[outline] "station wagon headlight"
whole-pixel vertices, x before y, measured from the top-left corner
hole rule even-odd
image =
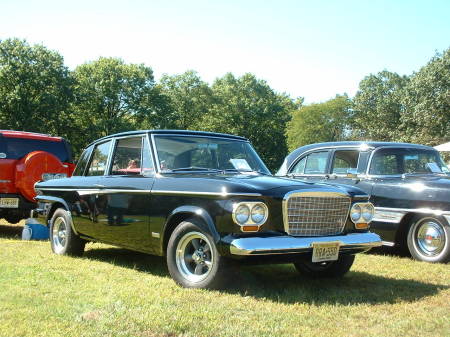
[[[264,224],[268,217],[268,209],[266,205],[262,202],[241,202],[233,205],[233,211],[232,215],[234,222],[240,226],[243,232],[255,232],[259,230],[260,226]]]

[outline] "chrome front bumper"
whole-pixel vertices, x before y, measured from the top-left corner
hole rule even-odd
[[[247,237],[234,239],[229,242],[231,255],[247,256],[254,255],[270,255],[281,254],[304,253],[312,252],[312,244],[322,242],[340,242],[340,252],[350,251],[359,252],[364,252],[374,247],[378,247],[383,244],[378,234],[370,233],[356,233],[337,236],[315,237],[271,236],[273,237]]]

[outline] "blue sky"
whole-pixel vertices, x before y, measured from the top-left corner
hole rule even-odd
[[[19,37],[31,43],[40,43],[64,56],[66,64],[72,69],[78,65],[105,56],[121,57],[127,63],[143,63],[153,68],[157,80],[163,73],[178,74],[190,69],[196,70],[204,81],[211,82],[229,72],[239,75],[249,72],[264,80],[278,92],[286,92],[292,97],[305,97],[307,103],[323,101],[345,92],[353,97],[363,76],[385,69],[403,74],[410,74],[426,64],[435,53],[450,47],[450,0],[332,1],[258,1],[150,0],[108,1],[18,0],[0,0],[0,39]]]

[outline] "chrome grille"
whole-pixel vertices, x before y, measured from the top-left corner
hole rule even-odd
[[[336,235],[342,232],[346,222],[351,202],[350,198],[346,195],[334,192],[319,192],[313,193],[309,192],[303,193],[300,192],[289,195],[284,204],[284,214],[285,228],[287,233],[294,236],[313,236]]]

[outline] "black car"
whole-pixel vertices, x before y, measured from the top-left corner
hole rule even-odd
[[[373,206],[368,201],[369,196],[355,187],[335,187],[299,182],[289,179],[273,177],[247,140],[236,136],[214,133],[188,131],[146,130],[117,134],[103,138],[88,146],[81,156],[72,178],[54,180],[36,184],[40,209],[34,213],[44,215],[50,230],[52,250],[58,254],[82,255],[86,241],[98,241],[156,255],[166,256],[169,272],[176,282],[186,287],[216,287],[224,278],[230,259],[264,262],[293,262],[298,270],[310,276],[341,276],[349,270],[353,262],[355,253],[367,251],[372,247],[382,245],[379,236],[367,230],[373,215]]]
[[[287,156],[277,175],[310,182],[323,182],[358,187],[370,195],[370,201],[375,205],[375,216],[371,226],[372,230],[380,235],[384,245],[407,248],[415,259],[431,262],[445,262],[450,260],[450,180],[449,171],[436,150],[427,146],[415,144],[384,142],[333,142],[313,144],[301,147],[295,150]]]

